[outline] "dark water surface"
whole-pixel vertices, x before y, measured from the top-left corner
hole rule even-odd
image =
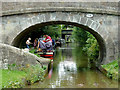
[[[92,69],[89,69],[91,66],[87,57],[87,56],[84,55],[80,47],[73,45],[75,46],[65,46],[58,49],[57,50],[55,53],[55,57],[54,58],[52,74],[51,78],[46,77],[46,79],[42,82],[33,84],[33,85],[27,87],[32,88],[118,88],[118,82],[114,80],[112,80],[103,75],[102,73],[93,66],[92,65]]]

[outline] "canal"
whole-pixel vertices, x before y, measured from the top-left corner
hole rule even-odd
[[[30,86],[26,86],[29,88],[118,88],[118,82],[114,80],[112,80],[108,78],[96,68],[94,64],[91,65],[87,56],[82,52],[81,48],[76,45],[66,45],[56,50],[54,59],[52,72],[51,77],[49,74],[45,79],[43,82],[39,82],[34,84]]]

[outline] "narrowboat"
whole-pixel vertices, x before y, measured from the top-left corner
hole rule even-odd
[[[45,51],[40,51],[36,53],[42,57],[46,58],[53,59],[54,54],[54,50],[49,50]]]

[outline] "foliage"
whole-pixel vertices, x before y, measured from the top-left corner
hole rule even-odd
[[[75,41],[75,42],[79,43],[80,46],[84,46],[86,43],[86,41],[88,37],[87,36],[87,32],[84,30],[78,27],[74,27],[73,32],[72,38],[73,37]]]
[[[43,65],[43,70],[46,70],[47,68],[47,66]]]
[[[59,25],[49,25],[51,26],[46,26],[42,28],[44,30],[44,34],[47,34],[51,36],[51,38],[55,39],[59,37],[60,37],[61,30],[61,26]]]
[[[113,79],[119,80],[118,79],[118,71],[119,69],[118,60],[114,60],[114,61],[108,64],[104,65],[101,66],[108,72],[107,75],[109,77]]]
[[[6,86],[3,87],[5,88],[21,88],[25,85],[21,82],[19,81],[12,81],[8,82],[8,85]]]
[[[94,61],[97,60],[97,59],[99,55],[99,46],[97,42],[97,41],[93,35],[86,31],[81,28],[73,26],[68,25],[64,25],[63,28],[72,28],[73,32],[72,34],[72,38],[77,44],[78,42],[80,46],[83,47],[83,51],[86,52],[87,55],[90,60],[90,61]]]
[[[26,68],[18,70],[14,69],[15,70],[11,69],[11,67],[16,67],[16,64],[11,64],[13,65],[10,65],[10,69],[4,70],[6,69],[0,69],[0,70],[2,73],[2,87],[5,88],[20,88],[24,87],[25,83],[27,84],[31,84],[37,81],[43,81],[45,72],[44,70],[46,70],[46,66],[43,67],[45,68],[41,68],[39,64],[35,65],[32,65]]]
[[[15,63],[11,64],[9,64],[8,67],[9,70],[15,70],[17,67]]]
[[[81,45],[85,44],[86,38],[87,40],[87,35],[86,31],[81,29],[81,28],[70,25],[57,24],[53,25],[50,25],[36,28],[36,30],[32,30],[27,34],[29,35],[27,35],[21,40],[20,49],[21,47],[24,48],[26,47],[26,44],[25,43],[29,36],[30,37],[32,38],[31,42],[34,42],[35,38],[39,38],[46,34],[50,36],[51,36],[51,38],[56,40],[57,39],[61,37],[61,30],[66,30],[70,29],[73,30],[73,34],[72,38],[74,38],[78,44],[79,43]]]
[[[90,60],[93,61],[97,60],[97,59],[99,55],[99,46],[97,41],[93,35],[89,33],[88,34],[88,38],[86,42],[87,43],[83,48],[83,52],[84,50],[87,54]]]
[[[44,69],[41,68],[40,65],[34,65],[36,66],[32,66],[25,70],[25,71],[27,74],[25,78],[27,83],[27,84],[31,84],[37,81],[43,81],[44,79],[44,74],[45,76]]]
[[[34,42],[35,38],[39,38],[44,36],[43,35],[47,34],[47,35],[51,36],[52,39],[56,39],[60,37],[61,31],[61,25],[47,25],[49,26],[45,26],[36,28],[36,30],[31,30],[21,41],[20,48],[25,48],[26,46],[26,44],[25,43],[29,36],[30,38],[31,36],[32,41],[31,39],[31,42]]]
[[[32,38],[31,42],[35,42],[34,41],[35,38],[39,38],[43,36],[45,34],[49,35],[53,38],[51,39],[59,39],[57,38],[61,37],[61,30],[65,30],[72,29],[73,31],[71,38],[70,38],[71,40],[77,42],[75,43],[79,43],[80,46],[83,47],[83,52],[84,50],[90,59],[92,61],[96,60],[98,58],[99,50],[99,46],[97,42],[97,41],[93,35],[78,27],[77,27],[70,25],[57,24],[55,25],[51,25],[35,28],[37,29],[30,32],[29,32],[28,36],[27,34],[25,38],[24,36],[24,39],[25,41],[20,41],[23,42],[22,47],[26,47],[25,42],[26,41],[28,37],[31,37]],[[34,50],[30,50],[31,53],[34,53]],[[39,55],[35,54],[36,55],[39,57]]]

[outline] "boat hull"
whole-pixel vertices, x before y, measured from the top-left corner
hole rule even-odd
[[[54,52],[38,52],[38,56],[39,55],[42,57],[46,58],[53,59]]]

